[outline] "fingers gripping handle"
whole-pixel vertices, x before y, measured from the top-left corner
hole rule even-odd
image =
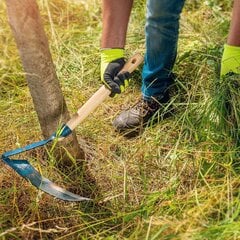
[[[103,85],[97,92],[95,92],[93,96],[81,107],[67,123],[66,125],[72,130],[79,124],[91,113],[111,94],[111,91]],[[140,54],[136,53],[138,54],[133,55],[126,63],[123,68],[120,72],[127,72],[131,73],[143,62],[143,58]]]

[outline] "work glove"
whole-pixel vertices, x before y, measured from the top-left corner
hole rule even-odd
[[[124,56],[124,50],[122,49],[102,49],[101,52],[101,80],[105,85],[111,92],[110,97],[114,97],[117,94],[119,94],[123,92],[128,85],[129,83],[130,74],[129,72],[125,72],[119,73],[120,71],[123,67],[125,63]]]
[[[240,74],[240,47],[236,46],[231,46],[227,44],[225,44],[224,47],[224,51],[222,56],[221,67],[221,71],[220,73],[221,77],[222,77],[230,73],[233,73]]]

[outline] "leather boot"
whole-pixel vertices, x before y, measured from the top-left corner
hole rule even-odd
[[[124,134],[127,137],[133,137],[139,135],[147,125],[151,125],[156,123],[160,121],[164,117],[166,112],[164,114],[164,108],[169,100],[169,94],[167,93],[164,97],[160,98],[152,98],[148,100],[146,100],[142,98],[134,105],[129,109],[121,112],[114,120],[113,123],[114,128],[119,132]]]

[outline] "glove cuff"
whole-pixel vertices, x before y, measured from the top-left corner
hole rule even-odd
[[[230,58],[234,56],[238,56],[239,55],[240,57],[240,46],[234,46],[226,44],[224,44],[224,50],[223,57],[224,59],[222,60]]]
[[[231,72],[239,74],[240,72],[240,46],[234,46],[226,44],[225,43],[221,63],[221,71],[220,75],[223,76]]]
[[[104,63],[109,63],[117,59],[125,57],[124,56],[124,49],[116,48],[104,48],[106,49],[101,49],[101,62]]]

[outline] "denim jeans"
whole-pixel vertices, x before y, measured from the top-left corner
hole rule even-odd
[[[144,98],[147,99],[153,97],[157,98],[161,98],[172,83],[173,79],[172,69],[176,58],[179,28],[179,21],[181,12],[184,5],[185,0],[147,0],[147,11],[145,32],[146,36],[146,47],[145,60],[143,69],[142,74],[142,93]]]

